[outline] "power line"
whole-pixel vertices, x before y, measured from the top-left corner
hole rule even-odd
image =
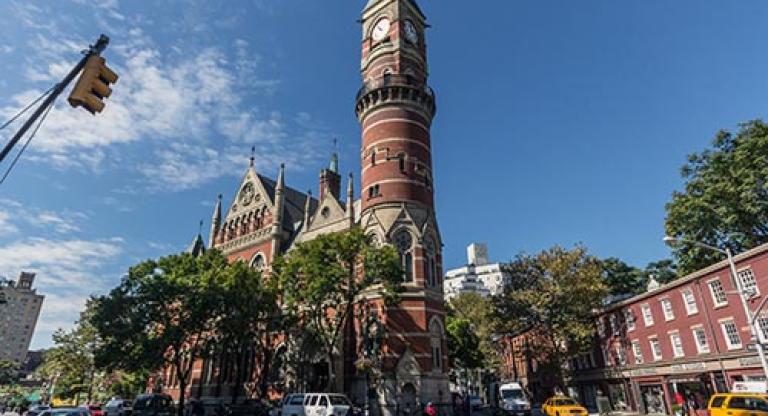
[[[15,115],[0,127],[0,131],[4,129],[25,113],[33,106],[49,94],[59,84],[56,84],[50,88],[40,96]]]
[[[54,103],[50,103],[42,117],[39,121],[29,137],[15,157],[8,168],[0,181],[1,186],[5,181],[25,150],[37,133],[43,123],[54,106]]]

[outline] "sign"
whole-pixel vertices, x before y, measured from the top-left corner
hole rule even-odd
[[[766,381],[739,381],[733,383],[732,390],[735,392],[766,393]]]
[[[658,370],[655,368],[641,368],[639,369],[635,369],[630,371],[630,376],[634,376],[658,375]]]
[[[689,371],[697,371],[706,370],[706,364],[702,362],[698,362],[694,363],[687,363],[672,365],[670,369],[674,372]]]

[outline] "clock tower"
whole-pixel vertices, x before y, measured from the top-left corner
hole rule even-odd
[[[435,95],[427,83],[428,75],[425,16],[415,0],[368,0],[361,21],[363,31],[361,69],[363,84],[356,99],[356,113],[362,128],[361,165],[361,202],[360,225],[379,241],[393,244],[400,253],[405,291],[398,306],[385,307],[379,303],[385,330],[381,361],[382,379],[378,386],[379,407],[384,413],[431,402],[450,403],[442,280],[441,239],[435,215],[430,129],[436,112]],[[375,295],[371,295],[368,301],[374,301]]]

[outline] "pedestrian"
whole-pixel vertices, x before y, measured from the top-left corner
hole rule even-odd
[[[437,416],[437,410],[435,407],[432,402],[428,402],[425,408],[425,410],[424,412],[426,416]]]

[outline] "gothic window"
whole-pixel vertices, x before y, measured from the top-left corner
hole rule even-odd
[[[442,349],[443,331],[442,325],[438,318],[433,318],[429,325],[430,333],[430,338],[432,361],[432,367],[433,371],[443,370],[443,353]]]
[[[434,243],[430,238],[424,241],[424,273],[426,285],[429,287],[434,287],[438,285],[437,265],[436,258],[436,248]]]
[[[263,254],[260,253],[255,256],[251,262],[251,266],[255,269],[260,271],[264,269],[266,265],[266,261],[265,258]]]
[[[412,235],[406,229],[401,229],[394,234],[393,241],[395,246],[400,254],[401,266],[403,269],[403,280],[410,283],[413,279],[413,251],[412,253],[413,240]]]

